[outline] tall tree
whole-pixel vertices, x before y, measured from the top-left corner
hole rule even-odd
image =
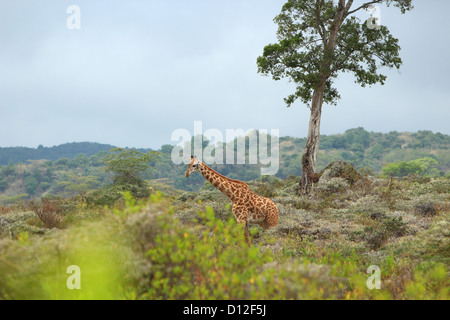
[[[323,102],[335,105],[340,97],[337,89],[331,85],[341,71],[355,74],[355,81],[363,87],[379,83],[384,84],[386,76],[378,72],[379,67],[399,68],[402,63],[399,53],[398,40],[391,35],[387,27],[381,25],[373,18],[363,22],[353,14],[377,4],[394,5],[403,13],[412,9],[412,0],[378,0],[362,2],[350,0],[289,0],[283,5],[281,13],[273,19],[278,25],[277,37],[278,43],[265,46],[262,56],[257,58],[258,72],[264,75],[271,75],[274,80],[287,78],[296,84],[296,91],[284,99],[289,108],[298,99],[310,106],[310,116],[306,147],[302,159],[302,175],[299,185],[299,192],[309,195],[311,188],[311,181],[317,168],[317,157],[320,133],[320,124]]]

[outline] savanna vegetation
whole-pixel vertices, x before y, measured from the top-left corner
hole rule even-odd
[[[230,201],[198,174],[184,179],[185,167],[171,165],[168,145],[157,152],[117,149],[88,157],[79,155],[71,159],[29,161],[25,163],[10,163],[1,167],[2,179],[6,181],[0,211],[0,299],[446,299],[450,298],[449,268],[450,264],[450,181],[448,173],[448,136],[423,132],[415,134],[396,133],[380,134],[369,133],[360,128],[349,130],[343,135],[323,137],[323,165],[311,196],[297,196],[299,176],[285,171],[276,176],[250,176],[246,179],[253,192],[273,199],[280,211],[279,226],[265,231],[258,226],[251,226],[252,248],[245,244],[242,227],[237,225],[231,211]],[[297,146],[295,139],[282,137],[280,144],[282,161],[281,170],[292,170]],[[81,289],[67,289],[68,267],[75,265],[81,269]],[[13,202],[11,184],[24,189],[26,180],[30,192],[35,184],[35,198],[20,194]],[[380,269],[380,289],[369,289],[370,265]],[[241,172],[258,172],[251,166],[242,165],[223,172],[238,179]],[[177,174],[189,188],[173,179]],[[368,163],[379,164],[370,169]],[[426,144],[419,143],[423,139],[429,139]],[[397,159],[388,164],[385,159]],[[344,159],[344,151],[351,155]]]
[[[442,176],[450,172],[450,136],[428,131],[420,131],[416,133],[405,133],[391,132],[386,134],[369,132],[361,128],[351,129],[340,135],[322,135],[318,161],[318,171],[322,170],[331,162],[341,160],[352,163],[355,168],[371,170],[375,175],[384,173],[389,176],[425,175]],[[103,145],[91,144],[84,154],[77,144],[68,144],[74,146],[72,153],[64,146],[64,157],[52,161],[53,152],[47,153],[37,153],[43,158],[38,158],[30,152],[31,158],[24,157],[16,158],[16,152],[10,148],[0,148],[0,158],[4,161],[0,167],[0,204],[14,204],[21,200],[37,200],[41,198],[68,197],[86,193],[91,190],[110,185],[114,179],[113,171],[108,169],[107,157],[108,151],[103,150]],[[184,179],[184,165],[174,165],[171,159],[172,145],[163,145],[157,152],[147,149],[138,149],[130,152],[152,155],[144,168],[140,168],[139,179],[146,180],[152,179],[153,183],[167,185],[179,190],[192,191],[199,190],[203,185],[203,178],[197,175]],[[280,165],[276,177],[283,180],[292,175],[301,176],[302,171],[301,157],[302,147],[306,142],[306,138],[280,137]],[[231,178],[246,181],[257,179],[260,175],[260,165],[235,165],[212,165],[214,169]],[[423,161],[412,167],[403,163]],[[427,166],[426,172],[422,172],[424,168],[420,169],[416,166]],[[202,148],[210,146],[206,139]],[[92,154],[95,145],[99,151]],[[38,147],[36,152],[44,148]],[[52,149],[59,150],[58,146]]]

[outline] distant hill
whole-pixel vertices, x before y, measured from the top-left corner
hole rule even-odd
[[[0,148],[0,203],[14,203],[21,199],[31,199],[49,195],[70,196],[97,188],[110,182],[110,178],[104,169],[103,155],[115,146],[105,144],[86,142],[68,143],[53,147],[23,148],[25,147]],[[437,176],[450,176],[450,136],[429,131],[419,131],[415,133],[402,132],[376,133],[367,131],[363,128],[348,129],[342,134],[321,136],[318,157],[318,172],[334,161],[342,160],[352,164],[357,169],[364,168],[369,169],[375,174],[382,174],[382,168],[390,163],[407,162],[428,157],[434,159],[437,163],[434,169]],[[204,178],[200,175],[192,175],[189,179],[185,178],[186,165],[174,165],[171,156],[173,145],[162,145],[159,156],[152,160],[144,178],[161,181],[179,190],[199,190],[204,184]],[[279,137],[279,167],[275,177],[282,179],[292,176],[300,176],[302,168],[302,156],[307,138]],[[249,164],[247,159],[246,164],[212,164],[211,167],[229,178],[247,181],[258,179],[261,175],[261,164]],[[143,153],[151,149],[137,149]],[[209,146],[206,141],[203,148]],[[234,145],[235,151],[237,146],[235,140]]]
[[[41,145],[37,148],[17,147],[10,147],[0,148],[0,165],[4,165],[12,161],[15,163],[20,162],[25,162],[28,160],[39,160],[43,159],[53,161],[64,158],[72,159],[79,154],[84,154],[89,157],[101,151],[108,151],[115,146],[107,144],[103,144],[91,142],[73,142],[51,147],[45,147]]]
[[[351,162],[359,167],[368,167],[379,173],[383,165],[388,162],[407,161],[427,156],[434,158],[440,162],[440,170],[447,172],[450,166],[450,156],[448,151],[450,147],[450,136],[430,131],[419,131],[415,133],[404,132],[400,133],[395,131],[384,133],[368,132],[363,127],[346,130],[343,134],[327,135],[321,135],[319,149],[319,169],[332,161],[341,160]],[[55,161],[61,159],[73,159],[78,155],[82,154],[90,157],[100,152],[107,152],[116,146],[91,142],[73,142],[51,147],[40,146],[36,148],[18,147],[0,147],[0,165],[6,165],[11,161],[15,163],[20,162],[24,163],[29,160],[46,160]],[[281,171],[278,175],[281,179],[291,174],[299,174],[301,166],[301,156],[306,143],[306,138],[280,137],[280,157]],[[164,154],[170,155],[173,146],[165,145],[160,148]],[[151,151],[151,149],[140,148],[139,151],[144,152]],[[260,168],[254,168],[256,173]]]
[[[342,160],[352,163],[359,168],[366,167],[371,169],[376,173],[381,173],[381,168],[387,163],[413,160],[425,157],[431,157],[439,162],[438,169],[444,174],[450,170],[450,136],[426,130],[414,133],[393,131],[388,133],[367,132],[363,127],[346,130],[343,134],[329,135],[322,135],[320,139],[318,159],[318,169],[320,170],[333,161]],[[301,139],[289,137],[280,138],[281,173],[282,177],[292,174],[298,174],[301,163],[301,158],[306,142],[306,138]]]

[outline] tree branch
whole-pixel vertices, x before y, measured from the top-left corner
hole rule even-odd
[[[325,46],[327,41],[326,34],[326,29],[320,16],[320,12],[322,11],[323,0],[321,0],[316,2],[315,10],[316,18],[316,26],[321,37],[324,45]]]
[[[331,74],[338,71],[342,68],[344,64],[352,54],[356,52],[360,52],[362,50],[344,48],[346,52],[347,50],[347,54],[345,54],[343,59],[341,59],[335,63],[333,68],[331,70],[330,74]],[[361,44],[364,46],[365,46],[369,44],[369,41],[367,41]]]
[[[351,11],[348,11],[348,9],[350,9],[351,4],[352,0],[348,2],[350,3],[350,5],[346,11],[348,12],[345,15],[345,17],[360,10],[364,8],[365,9],[371,5],[372,4],[380,3],[384,0],[376,0],[368,2],[355,9]]]
[[[353,0],[348,0],[347,5],[346,3],[344,13],[341,23],[341,25],[347,16],[347,13],[351,7],[353,3]]]
[[[348,1],[345,7],[345,12],[349,12],[348,11],[352,5],[353,4],[353,0],[348,0]]]

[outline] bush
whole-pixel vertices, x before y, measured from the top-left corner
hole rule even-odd
[[[259,227],[250,229],[255,246],[249,247],[245,244],[243,228],[236,224],[228,202],[215,199],[209,208],[200,203],[189,205],[192,201],[176,200],[177,208],[159,193],[151,195],[146,201],[135,200],[130,192],[123,193],[113,209],[92,209],[84,197],[56,202],[41,203],[36,209],[64,216],[64,230],[43,230],[41,219],[32,211],[15,212],[16,208],[1,209],[0,226],[0,299],[262,299],[450,299],[448,267],[449,230],[448,213],[441,212],[432,218],[409,215],[393,215],[382,207],[365,210],[380,202],[377,196],[371,196],[354,208],[330,210],[321,216],[314,210],[294,210],[305,201],[313,208],[318,207],[315,200],[281,196],[280,215],[280,227],[263,231]],[[78,265],[82,273],[82,290],[68,290],[66,286],[68,275],[66,270],[69,265]],[[366,285],[367,269],[369,265],[379,265],[382,273],[381,290],[369,290]],[[414,237],[409,225],[411,217],[422,222],[435,220]],[[185,220],[187,211],[192,219]],[[66,213],[72,206],[76,209]],[[354,240],[363,240],[362,245]]]
[[[368,247],[373,250],[378,250],[385,245],[389,238],[394,237],[394,238],[401,237],[405,235],[407,231],[406,225],[403,221],[401,216],[397,218],[393,217],[391,218],[385,218],[375,226],[370,226],[366,227],[361,231],[353,232],[352,239],[355,240],[355,237],[366,241]]]
[[[41,201],[40,206],[32,202],[29,205],[29,206],[39,218],[45,228],[50,228],[48,229],[57,228],[62,228],[63,224],[63,214],[62,216],[63,209],[60,203],[56,200],[52,200],[44,198]]]
[[[264,287],[273,281],[269,271],[264,272],[262,266],[267,262],[272,261],[271,253],[267,252],[262,252],[256,247],[249,248],[245,243],[243,229],[231,219],[224,223],[216,218],[212,209],[208,207],[206,211],[198,215],[203,224],[195,228],[189,228],[180,224],[174,216],[172,212],[158,213],[147,211],[131,216],[127,222],[127,227],[134,231],[126,233],[135,235],[130,241],[139,245],[143,259],[141,273],[137,283],[142,294],[139,298],[152,299],[252,299],[267,298],[272,292]]]
[[[437,169],[434,167],[438,166],[438,162],[434,159],[429,157],[418,159],[407,162],[403,161],[396,163],[392,163],[388,164],[382,169],[385,176],[391,176],[402,177],[410,175],[417,175],[421,176],[430,175],[437,175],[438,173]]]
[[[331,179],[327,181],[321,182],[317,185],[316,189],[320,194],[325,195],[329,195],[327,196],[337,193],[344,193],[349,189],[350,185],[346,179],[342,178],[331,178]]]
[[[431,266],[425,269],[419,266],[414,273],[414,280],[408,282],[405,287],[404,298],[414,300],[448,300],[450,297],[450,283],[445,265],[441,264],[432,264]]]
[[[131,253],[116,236],[120,230],[120,224],[116,224],[116,219],[107,219],[101,222],[92,223],[68,230],[61,230],[40,238],[34,237],[23,232],[19,235],[18,240],[0,239],[0,299],[22,300],[27,299],[127,299],[129,290],[127,277],[130,271]],[[80,266],[81,273],[81,290],[69,290],[66,285],[68,279],[67,268],[72,265]]]
[[[6,179],[2,178],[0,178],[0,191],[4,191],[8,186],[8,181],[7,183]]]
[[[152,195],[150,204],[137,203],[129,194],[125,194],[126,208],[114,210],[115,215],[110,215],[100,221],[87,223],[51,234],[46,238],[39,239],[28,237],[27,231],[20,233],[19,242],[11,240],[0,242],[0,298],[13,299],[122,299],[129,298],[152,299],[254,299],[276,297],[273,287],[273,270],[264,270],[263,266],[274,259],[269,251],[262,251],[256,247],[248,247],[244,240],[244,229],[231,219],[226,224],[216,218],[211,208],[199,214],[200,224],[195,228],[182,225],[176,218],[173,211],[159,195]],[[66,267],[73,264],[80,266],[83,275],[82,290],[68,290],[65,286],[67,276]]]
[[[445,220],[437,221],[432,224],[429,228],[418,235],[417,244],[417,248],[416,253],[419,257],[425,261],[433,261],[443,263],[448,266],[450,265],[450,256],[449,252],[450,244],[450,228],[449,215],[447,212],[447,216]]]
[[[420,215],[425,216],[433,216],[437,214],[437,207],[434,203],[430,202],[423,202],[425,203],[420,203],[414,206],[415,212]]]
[[[143,179],[145,173],[150,167],[150,161],[154,160],[159,153],[155,151],[149,151],[146,153],[142,153],[135,149],[131,149],[113,148],[108,155],[105,155],[104,162],[107,166],[106,170],[113,173],[113,187],[117,188],[120,191],[128,191],[132,193],[135,198],[145,198],[149,196],[150,192],[146,183]]]
[[[39,183],[37,179],[33,176],[29,176],[25,178],[25,183],[24,181],[25,187],[25,192],[29,194],[34,194],[36,191],[37,187]]]

